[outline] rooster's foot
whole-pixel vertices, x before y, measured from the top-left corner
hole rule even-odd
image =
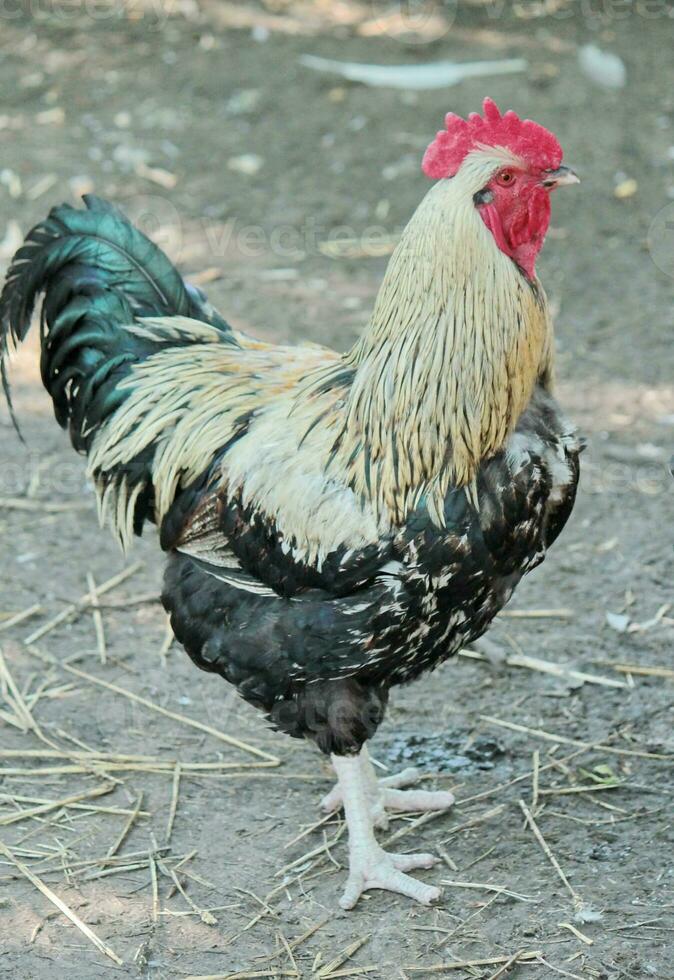
[[[352,855],[350,870],[345,888],[339,904],[344,910],[353,909],[364,891],[371,889],[380,889],[404,895],[425,905],[429,905],[440,897],[441,891],[436,887],[427,885],[404,872],[419,868],[430,868],[438,861],[432,854],[391,854],[376,845],[363,852]]]
[[[374,827],[377,816],[385,818],[384,803],[406,809],[445,809],[452,801],[451,794],[412,792],[406,793],[396,788],[410,779],[409,772],[386,782],[377,782],[367,753],[364,748],[358,756],[331,756],[338,779],[338,791],[331,794],[328,800],[334,810],[343,803],[349,835],[349,877],[340,904],[343,909],[352,909],[364,891],[375,888],[386,890],[404,895],[427,906],[440,897],[440,890],[410,877],[406,872],[418,868],[431,868],[438,860],[431,854],[396,855],[385,852],[375,839]]]
[[[364,746],[358,759],[362,771],[374,826],[379,829],[386,829],[388,825],[387,810],[402,812],[424,812],[446,810],[454,804],[454,795],[446,791],[404,790],[402,788],[420,781],[421,773],[417,768],[408,768],[397,774],[377,779],[370,759]],[[338,782],[333,789],[321,800],[321,806],[326,813],[334,812],[343,806],[343,794]]]

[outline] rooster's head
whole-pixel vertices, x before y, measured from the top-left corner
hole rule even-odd
[[[453,178],[459,180],[493,237],[498,248],[516,262],[529,278],[534,278],[536,258],[543,244],[550,220],[550,193],[555,187],[578,182],[578,177],[571,169],[562,165],[562,148],[553,133],[531,120],[522,120],[511,110],[502,115],[494,102],[488,98],[483,103],[483,116],[472,114],[465,120],[451,112],[446,116],[445,125],[427,149],[423,159],[423,172],[432,179]]]

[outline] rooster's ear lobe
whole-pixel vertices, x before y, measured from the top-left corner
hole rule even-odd
[[[487,186],[473,195],[473,201],[476,206],[486,205],[493,202],[494,198],[494,193]]]

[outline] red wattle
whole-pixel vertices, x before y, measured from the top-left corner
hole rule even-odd
[[[512,256],[510,246],[505,236],[498,210],[494,204],[490,204],[480,208],[479,213],[484,223],[491,233],[499,249],[506,254]]]
[[[535,263],[544,242],[549,224],[551,211],[549,195],[547,191],[538,185],[525,195],[512,199],[498,195],[493,203],[480,207],[479,212],[484,223],[491,233],[498,248],[520,266],[530,280],[535,278]]]

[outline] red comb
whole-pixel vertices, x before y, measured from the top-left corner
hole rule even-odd
[[[466,155],[472,150],[481,146],[502,146],[540,170],[559,168],[562,160],[562,149],[556,137],[542,126],[530,120],[521,120],[517,114],[511,110],[502,115],[494,101],[486,97],[483,104],[484,117],[472,112],[466,121],[453,113],[448,113],[445,119],[445,129],[439,132],[424,154],[422,169],[429,178],[436,179],[454,176]]]

